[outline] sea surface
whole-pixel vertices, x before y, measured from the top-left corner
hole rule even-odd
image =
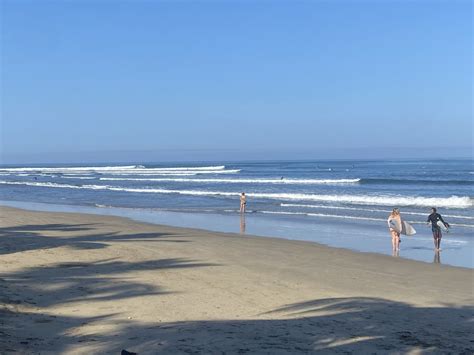
[[[91,213],[123,215],[152,222],[238,233],[306,240],[366,252],[392,254],[386,219],[392,207],[399,207],[403,218],[412,224],[418,232],[414,237],[403,237],[399,256],[424,261],[474,268],[474,175],[473,160],[339,161],[226,162],[206,163],[155,163],[76,165],[0,166],[0,198],[3,204],[51,210],[53,205],[60,210],[83,211]],[[433,254],[431,231],[425,223],[431,207],[437,207],[438,211],[451,226],[450,233],[443,236],[441,256]],[[240,192],[247,194],[247,214],[242,219],[238,212]]]

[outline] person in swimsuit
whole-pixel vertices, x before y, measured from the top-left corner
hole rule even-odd
[[[449,224],[443,220],[442,216],[438,213],[437,214],[437,209],[433,207],[431,210],[431,214],[428,217],[427,222],[428,226],[431,223],[434,242],[435,251],[437,251],[441,250],[440,247],[441,240],[442,236],[441,228],[437,225],[438,221],[441,221],[448,229],[449,225]]]
[[[387,221],[392,241],[392,249],[394,252],[399,251],[400,245],[400,231],[396,230],[394,227],[398,225],[399,226],[401,227],[401,219],[400,212],[398,208],[394,208],[388,218]]]
[[[240,213],[245,213],[246,207],[246,196],[244,192],[242,192],[240,198]]]

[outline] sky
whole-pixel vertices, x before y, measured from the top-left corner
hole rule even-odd
[[[472,3],[468,1],[341,1],[138,1],[84,0],[43,1],[1,0],[1,163],[214,160],[370,158],[472,157],[473,142]]]

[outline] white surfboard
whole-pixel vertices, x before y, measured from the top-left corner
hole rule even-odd
[[[449,228],[448,228],[444,225],[442,221],[437,221],[437,226],[441,228],[441,230],[446,231],[444,232],[449,232]]]
[[[402,221],[402,227],[401,234],[409,236],[415,235],[416,234],[416,230],[415,229],[412,225],[405,221]]]
[[[402,220],[400,225],[399,221],[395,219],[390,219],[389,222],[390,227],[392,228],[399,233],[404,235],[411,236],[416,234],[416,231],[414,227],[407,222]]]
[[[388,220],[389,228],[393,229],[399,233],[401,232],[401,227],[399,223],[398,224],[398,220],[394,219],[390,219]]]

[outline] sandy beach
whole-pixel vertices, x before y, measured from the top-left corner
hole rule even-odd
[[[473,325],[473,270],[328,247],[307,242],[219,233],[134,222],[125,218],[80,214],[34,212],[0,207],[0,353],[46,354],[51,353],[97,353],[118,354],[123,349],[141,354],[168,353],[269,353],[355,352],[360,353],[470,353],[474,352]]]

